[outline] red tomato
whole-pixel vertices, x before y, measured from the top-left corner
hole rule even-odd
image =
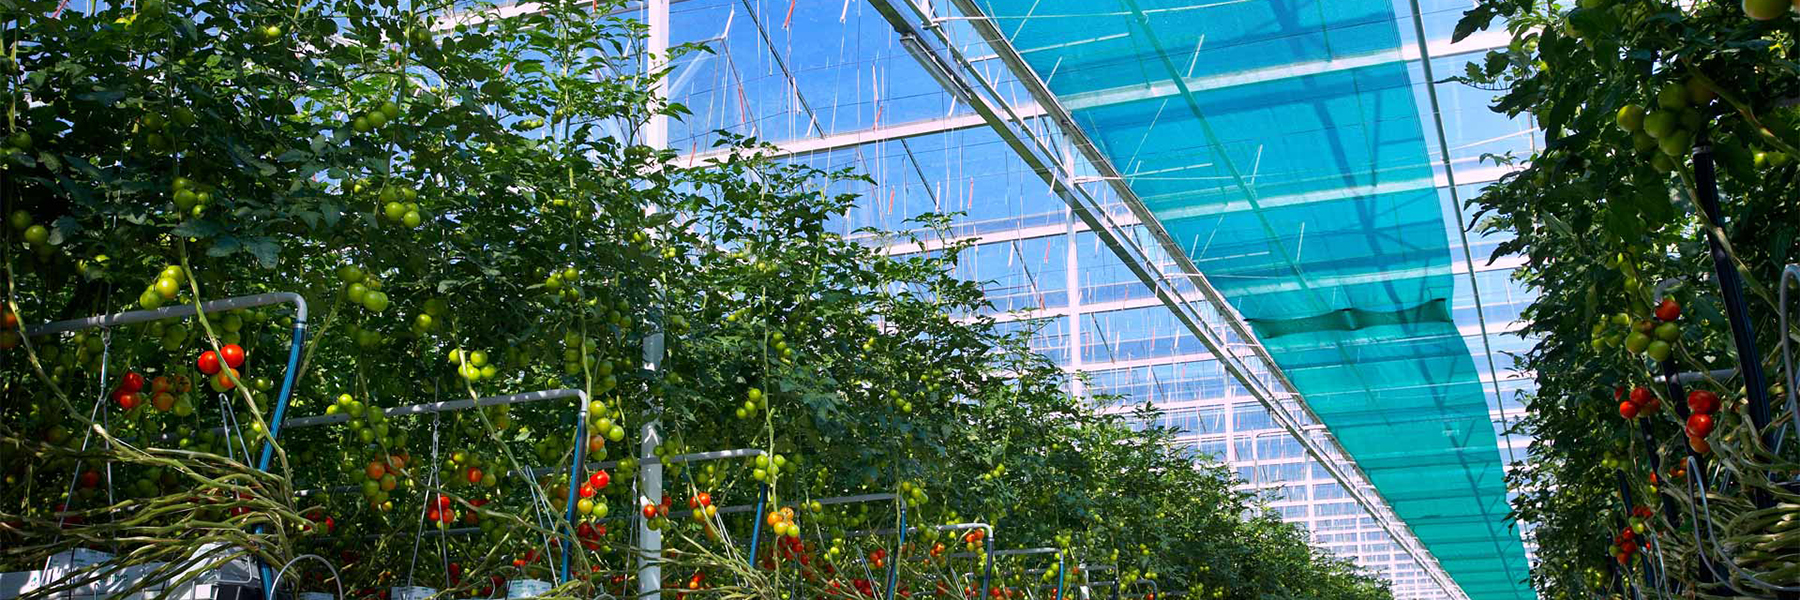
[[[146,383],[145,378],[140,374],[133,372],[127,372],[124,376],[120,384],[120,388],[127,392],[138,392],[142,390]]]
[[[245,357],[245,352],[238,344],[228,344],[221,347],[219,352],[221,357],[226,365],[232,368],[239,368],[243,365]]]
[[[1690,409],[1693,413],[1710,414],[1717,411],[1720,405],[1719,397],[1713,392],[1706,390],[1692,390],[1687,397],[1687,402]]]
[[[209,350],[204,352],[198,357],[196,365],[200,372],[207,375],[213,375],[220,372],[220,360],[218,354],[213,351]]]
[[[698,504],[703,507],[712,505],[712,500],[709,493],[705,492],[699,492],[697,496],[698,498]]]
[[[655,504],[647,503],[643,506],[642,513],[645,519],[656,517],[657,512],[657,507]]]
[[[580,487],[578,491],[580,498],[592,498],[596,493],[596,489],[585,481]]]
[[[1664,298],[1655,310],[1655,315],[1657,319],[1667,322],[1676,320],[1679,316],[1681,312],[1681,307],[1679,303],[1669,298]]]
[[[469,467],[466,472],[466,478],[469,484],[479,484],[482,480],[484,476],[483,472],[479,469],[474,467]]]
[[[1620,416],[1628,420],[1635,419],[1638,415],[1639,409],[1638,405],[1628,401],[1620,403],[1618,408]]]
[[[597,490],[606,488],[610,482],[610,476],[605,470],[598,470],[590,475],[589,484]]]
[[[134,409],[142,403],[142,399],[138,394],[130,392],[126,392],[118,395],[117,400],[119,404],[123,409],[128,411]]]
[[[1630,401],[1635,404],[1643,405],[1656,397],[1648,388],[1641,387],[1637,387],[1631,390],[1630,397]]]
[[[79,477],[81,486],[85,488],[93,488],[97,487],[101,479],[100,475],[97,471],[89,470],[81,473]]]
[[[1715,424],[1713,417],[1709,414],[1703,413],[1694,413],[1687,418],[1686,431],[1690,438],[1705,438],[1713,431]]]

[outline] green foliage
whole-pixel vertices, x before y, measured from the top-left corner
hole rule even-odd
[[[1545,597],[1570,598],[1617,590],[1608,569],[1623,566],[1634,582],[1653,558],[1641,552],[1620,560],[1619,541],[1635,510],[1646,513],[1672,584],[1704,595],[1733,593],[1722,586],[1704,585],[1693,543],[1695,502],[1682,464],[1690,444],[1684,432],[1685,403],[1651,378],[1662,373],[1658,348],[1630,339],[1631,328],[1655,326],[1653,289],[1663,279],[1679,279],[1670,295],[1682,306],[1668,359],[1676,371],[1734,368],[1737,362],[1705,236],[1722,235],[1730,261],[1745,278],[1751,326],[1772,383],[1788,370],[1777,365],[1779,331],[1775,291],[1781,266],[1797,260],[1793,223],[1800,222],[1800,206],[1796,206],[1794,99],[1800,90],[1794,42],[1800,29],[1785,3],[1777,3],[1771,20],[1753,20],[1737,2],[1685,4],[1646,0],[1592,0],[1576,6],[1527,0],[1485,0],[1467,13],[1457,31],[1459,37],[1502,21],[1514,37],[1509,47],[1491,52],[1461,80],[1501,90],[1492,108],[1508,115],[1529,115],[1543,127],[1546,150],[1532,157],[1492,157],[1523,168],[1488,187],[1478,199],[1481,230],[1513,235],[1494,254],[1525,259],[1517,276],[1539,295],[1521,317],[1537,345],[1520,359],[1519,368],[1535,375],[1537,389],[1524,397],[1527,410],[1514,429],[1535,439],[1528,459],[1512,473],[1516,520],[1532,524],[1537,549],[1532,581]],[[1714,500],[1714,522],[1746,570],[1730,576],[1740,593],[1758,593],[1740,575],[1759,573],[1773,584],[1795,583],[1792,560],[1766,560],[1748,548],[1794,543],[1752,516],[1743,487],[1767,487],[1790,503],[1792,495],[1770,487],[1770,471],[1786,472],[1796,455],[1771,456],[1746,417],[1742,379],[1697,383],[1726,397],[1708,455],[1736,484]],[[1711,148],[1722,211],[1716,230],[1698,211],[1696,148]],[[1633,422],[1621,417],[1620,404],[1638,386],[1662,397]],[[1779,383],[1769,390],[1777,403],[1786,395]]]

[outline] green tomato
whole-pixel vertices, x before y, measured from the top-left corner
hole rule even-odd
[[[365,117],[359,116],[352,121],[351,128],[358,133],[367,133],[373,129],[372,125]]]
[[[23,234],[25,241],[33,245],[42,245],[48,242],[49,230],[42,225],[30,225]]]
[[[402,216],[400,220],[405,227],[412,228],[417,228],[422,222],[422,216],[415,210],[407,210]]]
[[[396,119],[400,116],[400,108],[393,101],[384,101],[379,108],[379,112],[385,116],[389,121]]]
[[[1657,97],[1657,103],[1661,108],[1669,110],[1680,110],[1688,106],[1688,93],[1684,85],[1678,82],[1670,82],[1658,90]]]
[[[1680,338],[1681,334],[1679,326],[1673,322],[1664,322],[1656,327],[1654,334],[1657,339],[1666,342],[1673,342]]]
[[[388,122],[388,118],[383,112],[377,111],[371,111],[362,117],[367,120],[371,126],[377,128],[385,126]]]
[[[346,295],[349,300],[353,302],[360,303],[364,302],[369,291],[367,287],[361,283],[351,283],[346,290]]]
[[[1667,360],[1671,354],[1672,348],[1668,342],[1660,340],[1650,342],[1646,350],[1646,354],[1655,361],[1661,362]]]
[[[384,215],[391,221],[401,221],[407,212],[405,205],[395,201],[388,201],[384,207]]]
[[[1630,353],[1635,354],[1644,352],[1651,342],[1651,337],[1643,333],[1634,331],[1627,336],[1624,341],[1624,347]]]
[[[165,277],[161,277],[155,282],[154,286],[155,292],[164,299],[171,299],[175,298],[179,290],[179,286],[175,280]]]
[[[29,212],[19,209],[12,212],[9,216],[9,224],[13,229],[21,231],[25,230],[32,225],[33,219]]]
[[[377,313],[383,312],[390,304],[388,296],[383,292],[369,292],[364,295],[362,303],[367,310]]]

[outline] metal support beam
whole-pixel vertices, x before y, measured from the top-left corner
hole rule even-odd
[[[777,158],[801,156],[855,147],[878,142],[901,140],[929,135],[986,127],[986,122],[979,114],[961,114],[913,121],[809,138],[777,142],[762,150],[722,149],[690,154],[678,160],[685,167],[702,166],[711,161],[728,159],[734,156],[746,158],[755,155]],[[1043,110],[1025,105],[1019,109],[1023,116],[1042,116]]]

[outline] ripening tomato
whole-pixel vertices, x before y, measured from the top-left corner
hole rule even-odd
[[[227,368],[222,370],[213,376],[211,383],[213,389],[218,392],[224,392],[235,388],[236,386],[234,379],[239,375],[236,369]]]
[[[219,351],[219,355],[227,366],[233,368],[239,368],[243,365],[245,358],[245,353],[241,346],[234,344],[228,344],[221,347]]]
[[[196,362],[196,366],[201,373],[208,375],[214,375],[220,372],[220,358],[216,352],[209,350],[202,353],[198,358]]]
[[[168,376],[157,376],[151,380],[150,385],[152,393],[166,392],[172,389],[173,383]]]
[[[175,396],[167,391],[155,392],[151,399],[152,406],[159,412],[167,412],[173,408],[176,401]]]

